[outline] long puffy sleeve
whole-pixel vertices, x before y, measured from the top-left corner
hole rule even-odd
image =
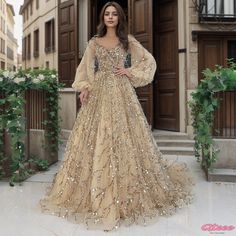
[[[131,79],[130,77],[131,84],[135,87],[141,87],[146,85],[152,82],[156,69],[156,62],[154,58],[134,37],[129,35],[129,48],[131,55],[131,67],[129,68],[128,69],[131,75]]]
[[[79,92],[83,89],[87,88],[90,92],[92,89],[91,82],[93,81],[94,77],[94,68],[95,48],[94,41],[92,38],[88,43],[85,52],[79,65],[77,68],[75,76],[75,79],[72,85],[72,88],[77,91]]]

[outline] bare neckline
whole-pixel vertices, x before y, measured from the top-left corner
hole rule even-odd
[[[103,48],[108,51],[110,51],[114,50],[119,47],[121,43],[120,44],[120,40],[114,47],[108,48],[97,42],[97,39],[95,39],[95,43],[99,46]]]

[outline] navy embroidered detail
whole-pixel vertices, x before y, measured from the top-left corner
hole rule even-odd
[[[124,67],[127,68],[131,67],[131,55],[132,54],[128,53],[124,62]]]
[[[95,57],[94,66],[94,72],[96,73],[99,69],[99,63],[97,57]]]

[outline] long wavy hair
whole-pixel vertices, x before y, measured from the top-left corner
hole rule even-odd
[[[107,2],[103,7],[100,13],[100,20],[99,24],[97,28],[97,36],[99,37],[103,37],[107,32],[107,28],[104,22],[104,17],[105,11],[107,7],[112,6],[116,8],[118,16],[118,24],[116,28],[116,34],[124,49],[127,50],[128,50],[128,38],[127,27],[126,16],[122,8],[117,2],[111,1],[112,2]]]

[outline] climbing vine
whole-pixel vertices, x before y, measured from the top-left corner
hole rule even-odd
[[[212,164],[216,162],[217,158],[218,150],[214,142],[212,135],[213,124],[214,118],[214,112],[219,105],[219,99],[215,96],[217,92],[224,91],[229,91],[236,90],[236,64],[232,60],[228,60],[228,67],[224,68],[220,66],[216,66],[214,70],[207,69],[203,71],[204,78],[197,87],[196,91],[192,93],[192,100],[189,104],[191,109],[192,121],[192,125],[194,129],[195,149],[195,154],[200,162],[200,156],[202,156],[201,163],[202,167],[207,168],[205,169],[211,168]]]
[[[30,173],[30,171],[27,164],[26,165],[27,160],[25,148],[26,127],[25,106],[26,103],[25,98],[25,92],[30,89],[37,90],[41,90],[46,92],[46,107],[44,111],[47,116],[46,120],[43,120],[46,132],[46,140],[50,140],[49,145],[43,148],[47,148],[52,155],[58,150],[60,127],[59,125],[60,121],[58,115],[59,106],[58,101],[59,101],[58,90],[64,86],[58,82],[58,76],[55,70],[43,69],[39,69],[37,70],[20,70],[16,72],[6,71],[0,71],[0,150],[0,177],[4,176],[3,162],[7,159],[10,159],[11,175],[10,183],[12,184],[16,181],[23,181]],[[5,132],[10,136],[10,145],[11,153],[10,157],[6,156],[4,149],[3,137]]]

